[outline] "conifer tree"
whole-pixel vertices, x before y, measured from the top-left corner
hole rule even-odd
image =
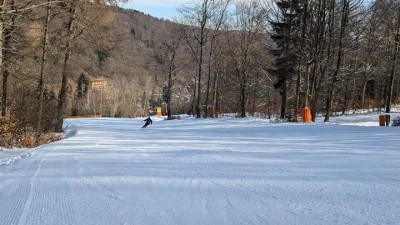
[[[271,36],[276,45],[270,52],[276,57],[272,69],[270,69],[271,74],[275,76],[277,80],[274,86],[275,89],[279,89],[281,96],[281,105],[280,118],[282,119],[286,116],[286,111],[288,95],[288,84],[293,78],[296,72],[298,63],[298,46],[300,37],[299,34],[299,28],[301,13],[301,8],[298,0],[282,0],[276,2],[278,10],[276,17],[269,21],[272,27],[273,33]]]

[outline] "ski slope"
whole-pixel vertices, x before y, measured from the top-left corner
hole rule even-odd
[[[142,130],[143,119],[66,119],[66,135],[64,139],[32,150],[14,150],[0,151],[0,224],[33,225],[56,224],[134,224],[140,225],[163,224],[180,225],[197,224],[201,225],[292,224],[400,224],[400,127],[378,127],[378,114],[361,116],[332,118],[333,122],[326,124],[319,122],[311,124],[271,123],[267,120],[252,118],[191,119],[187,117],[181,120],[167,121],[153,117],[153,124]]]

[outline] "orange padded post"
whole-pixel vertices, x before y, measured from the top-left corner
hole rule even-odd
[[[379,126],[386,126],[386,119],[385,115],[379,115]]]
[[[305,107],[301,109],[302,120],[304,123],[308,123],[312,122],[311,112],[310,108],[306,107]]]
[[[159,117],[163,116],[162,115],[162,108],[160,107],[156,107],[156,115]]]
[[[379,115],[379,126],[390,126],[390,115]]]

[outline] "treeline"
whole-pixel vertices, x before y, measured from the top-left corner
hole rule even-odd
[[[206,116],[216,116],[221,112],[236,112],[239,117],[256,114],[268,116],[277,115],[282,119],[289,118],[296,121],[302,107],[311,107],[313,121],[318,114],[322,114],[327,122],[332,113],[345,113],[350,110],[371,109],[390,111],[392,105],[399,102],[399,86],[398,67],[400,24],[400,2],[393,0],[370,1],[354,0],[301,0],[253,1],[203,0],[195,4],[186,5],[180,9],[180,22],[189,25],[183,32],[183,36],[186,41],[184,45],[192,54],[196,67],[193,79],[193,111],[197,117]]]
[[[176,113],[191,113],[197,117],[217,117],[223,113],[236,113],[239,118],[249,115],[297,119],[301,108],[310,107],[314,119],[321,113],[327,122],[333,113],[345,113],[350,110],[375,109],[390,112],[392,104],[398,104],[400,83],[398,72],[400,25],[400,2],[393,0],[368,1],[356,0],[249,0],[245,1],[221,0],[197,0],[184,5],[178,9],[177,20],[173,22],[139,17],[137,11],[120,9],[116,5],[118,1],[62,0],[0,0],[0,69],[2,84],[0,129],[7,130],[1,133],[1,146],[10,146],[27,135],[37,144],[45,132],[62,132],[64,118],[70,115],[130,116],[146,116],[156,107],[162,107],[171,120]],[[107,82],[104,88],[94,89],[91,84],[100,78]]]
[[[0,145],[5,147],[16,146],[26,146],[30,147],[48,142],[56,138],[49,132],[61,132],[65,115],[69,114],[66,107],[73,97],[69,95],[74,65],[71,56],[73,52],[80,49],[78,39],[83,38],[88,42],[100,39],[93,31],[104,25],[95,19],[101,14],[105,13],[118,2],[111,0],[34,0],[30,1],[22,0],[0,0],[0,71],[2,79],[1,100]]]

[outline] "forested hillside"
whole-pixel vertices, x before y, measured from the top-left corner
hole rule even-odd
[[[223,112],[235,113],[241,118],[249,115],[275,117],[297,121],[303,107],[311,108],[313,119],[319,114],[323,114],[326,122],[333,113],[342,113],[358,109],[380,109],[390,112],[391,105],[398,103],[400,85],[398,71],[400,28],[400,2],[393,0],[373,1],[351,0],[290,0],[268,1],[198,0],[183,6],[178,11],[178,21],[172,22],[158,19],[134,10],[121,9],[116,5],[119,1],[58,0],[0,0],[0,40],[1,96],[1,146],[9,146],[29,134],[35,143],[43,132],[62,131],[63,119],[68,116],[137,117],[150,115],[158,106],[172,119],[174,114],[191,113],[197,117],[217,117]]]

